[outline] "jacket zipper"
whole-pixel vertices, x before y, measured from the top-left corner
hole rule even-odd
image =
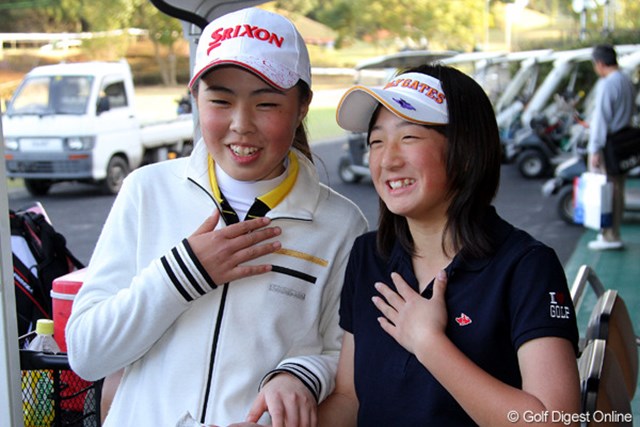
[[[209,398],[210,398],[213,379],[213,373],[220,334],[221,326],[224,313],[226,299],[228,291],[228,283],[225,283],[222,287],[222,294],[215,326],[210,354],[210,358],[207,378],[207,382],[201,408],[202,408],[199,423],[204,424],[206,418]],[[187,179],[202,190],[213,202],[215,207],[220,211],[220,208],[210,193],[196,181],[190,178]]]
[[[211,394],[211,390],[213,379],[213,373],[215,362],[222,321],[224,313],[226,299],[228,291],[228,287],[229,283],[225,283],[222,287],[223,287],[219,311],[217,316],[212,345],[211,349],[210,358],[207,381],[200,419],[200,423],[204,424],[206,419],[208,403]],[[220,208],[215,200],[207,190],[194,180],[190,178],[187,179],[194,184],[208,195],[214,203],[215,206],[220,212]],[[281,217],[277,218],[272,218],[272,222],[275,219],[282,219],[301,220],[300,218],[290,217]],[[303,219],[302,221],[311,221],[309,220]]]
[[[212,347],[211,349],[207,383],[202,408],[202,413],[200,419],[200,423],[204,424],[207,412],[207,408],[211,390],[211,386],[213,379],[213,372],[217,350],[221,327],[221,325],[224,313],[226,298],[228,290],[228,283],[224,283],[223,287],[219,310],[214,331]]]

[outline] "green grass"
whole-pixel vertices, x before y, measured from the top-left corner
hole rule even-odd
[[[306,124],[310,142],[339,137],[345,135],[345,131],[337,125],[335,116],[336,112],[335,108],[311,108],[308,114]]]

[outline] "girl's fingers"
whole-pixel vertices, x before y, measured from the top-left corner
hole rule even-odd
[[[448,278],[446,272],[443,270],[439,271],[434,280],[433,293],[433,298],[444,299],[444,295],[446,291],[447,283]]]
[[[267,264],[261,264],[263,265],[247,266],[238,266],[234,268],[229,271],[228,277],[224,282],[232,281],[241,278],[259,275],[271,271],[272,266]]]
[[[231,239],[248,234],[255,230],[262,228],[266,226],[271,222],[270,218],[265,217],[261,217],[246,221],[242,221],[238,223],[230,225],[225,227],[221,230],[224,237]]]
[[[237,239],[240,247],[250,247],[270,238],[277,236],[281,234],[281,227],[268,227],[251,233],[240,236]]]
[[[398,294],[404,299],[402,300],[407,300],[410,296],[416,293],[404,279],[401,275],[396,272],[391,273],[391,278],[398,291]]]
[[[393,290],[383,283],[378,282],[374,284],[377,291],[381,294],[388,305],[396,309],[404,303],[404,299],[397,293],[393,291]]]
[[[207,217],[203,223],[197,228],[193,235],[198,235],[214,231],[217,224],[219,220],[220,215],[217,209],[215,209],[211,216]]]
[[[252,243],[248,246],[235,252],[234,259],[235,263],[239,265],[251,260],[256,259],[260,257],[274,252],[280,249],[282,245],[278,240],[274,242],[266,243],[262,244]]]
[[[386,303],[384,299],[377,296],[372,297],[372,303],[376,306],[376,307],[386,318],[393,317],[394,313],[395,313],[395,309],[388,304]]]

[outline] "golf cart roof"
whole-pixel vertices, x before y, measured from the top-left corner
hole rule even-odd
[[[376,57],[362,61],[355,66],[356,71],[367,69],[378,69],[393,68],[397,69],[406,68],[417,66],[422,64],[441,60],[459,54],[455,51],[441,51],[419,50],[411,50],[409,51],[403,51],[391,54]]]
[[[521,118],[523,124],[529,124],[534,115],[546,108],[553,95],[560,91],[564,91],[564,89],[558,87],[567,77],[574,74],[576,64],[583,62],[590,61],[592,57],[592,47],[563,51],[559,51],[552,54],[555,58],[552,69],[535,92],[522,113]],[[616,45],[615,48],[619,59],[639,49],[639,45],[624,44],[626,45]],[[569,78],[575,82],[575,75]]]
[[[448,57],[441,60],[442,63],[448,65],[453,65],[463,63],[473,63],[481,61],[485,61],[489,62],[499,58],[505,55],[505,52],[493,51],[491,52],[479,51],[477,52],[467,52],[459,53],[453,56]]]
[[[557,61],[582,61],[591,60],[593,48],[590,47],[576,49],[563,51],[554,51],[551,55],[552,58]],[[614,45],[618,57],[632,53],[639,49],[640,49],[640,45],[634,44],[625,44],[621,45]]]
[[[640,64],[640,46],[638,49],[630,54],[623,55],[618,58],[618,62],[621,69],[629,71],[639,66]]]
[[[497,63],[508,62],[518,62],[528,60],[543,60],[543,58],[549,58],[553,51],[553,49],[539,49],[533,50],[511,52],[507,53],[507,54],[494,59],[492,61]]]

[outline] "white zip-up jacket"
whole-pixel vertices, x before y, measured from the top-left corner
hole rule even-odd
[[[338,306],[343,276],[352,242],[368,228],[361,212],[352,202],[320,183],[314,165],[298,152],[299,170],[295,185],[286,197],[266,215],[283,231],[277,238],[282,244],[282,250],[256,260],[257,264],[268,263],[278,267],[269,273],[218,285],[213,284],[190,251],[186,239],[217,207],[209,185],[206,145],[200,140],[190,157],[163,162],[137,169],[127,177],[107,219],[89,264],[84,284],[76,297],[66,331],[69,361],[73,370],[86,380],[97,380],[125,366],[125,372],[104,426],[173,426],[187,411],[204,424],[226,425],[244,420],[263,380],[271,373],[286,369],[301,379],[321,402],[333,389],[342,332],[338,324]],[[218,227],[225,226],[221,217]]]

